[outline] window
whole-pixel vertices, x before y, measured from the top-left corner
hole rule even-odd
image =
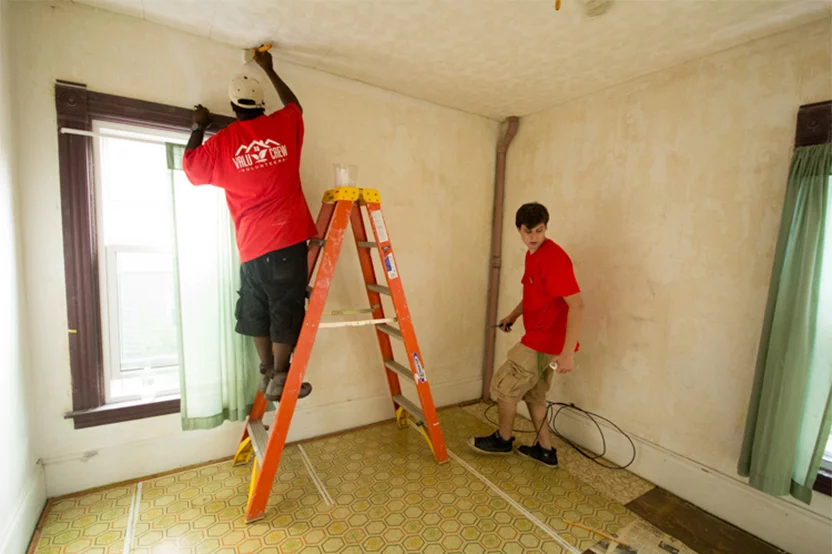
[[[72,411],[66,415],[80,428],[179,412],[178,375],[179,337],[174,310],[172,227],[170,183],[165,146],[156,141],[183,142],[190,134],[191,117],[189,109],[94,92],[82,84],[57,81],[55,88],[58,136],[69,350],[72,379]],[[116,138],[92,138],[74,133],[108,134],[150,140],[146,142]],[[232,123],[232,118],[214,115],[214,131]]]
[[[824,243],[823,264],[821,272],[821,286],[818,310],[818,337],[832,337],[832,193],[828,200],[827,213],[828,221],[826,222]],[[831,432],[825,448],[825,450],[821,465],[821,469],[832,474],[832,434]],[[832,192],[832,177],[828,185]]]
[[[795,136],[795,147],[808,146],[832,143],[832,101],[825,101],[801,106],[797,115],[797,126]],[[818,306],[817,331],[823,345],[826,337],[832,336],[832,198],[827,196],[827,220],[825,224],[824,250],[822,259],[820,295]],[[816,491],[832,496],[832,435],[826,442],[820,470],[814,485]],[[832,177],[827,185],[832,187]]]
[[[96,171],[96,203],[101,314],[103,334],[103,359],[105,399],[108,404],[124,401],[149,400],[179,394],[179,334],[175,310],[173,229],[171,210],[171,179],[167,165],[167,150],[162,141],[187,143],[187,135],[93,121],[95,134],[161,141],[156,143],[103,137],[93,139]]]

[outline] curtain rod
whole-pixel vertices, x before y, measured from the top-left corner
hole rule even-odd
[[[166,140],[161,138],[157,139],[146,139],[106,133],[98,133],[63,127],[62,126],[59,130],[61,134],[67,134],[83,136],[95,138],[111,138],[130,141],[154,144],[175,144],[184,146],[184,142],[177,142],[173,140]]]

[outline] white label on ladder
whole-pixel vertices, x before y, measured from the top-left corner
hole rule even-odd
[[[413,353],[414,365],[416,369],[416,374],[414,377],[417,384],[426,382],[426,375],[424,369],[417,353]]]
[[[394,259],[392,253],[388,253],[384,258],[384,263],[387,274],[390,280],[397,279],[398,275]]]
[[[370,212],[376,231],[376,233],[379,246],[380,244],[389,242],[389,239],[384,221],[383,216],[380,210],[375,210]]]

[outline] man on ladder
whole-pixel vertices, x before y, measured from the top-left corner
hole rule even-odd
[[[316,228],[302,190],[299,169],[304,130],[301,106],[296,96],[274,71],[271,54],[264,47],[255,51],[254,60],[267,74],[285,107],[269,115],[265,114],[264,94],[260,83],[252,77],[238,74],[228,86],[231,105],[238,120],[216,134],[203,144],[204,133],[211,123],[211,113],[200,104],[194,108],[192,133],[183,158],[183,170],[193,185],[211,184],[225,190],[227,202],[234,223],[241,264],[241,283],[236,310],[236,332],[253,337],[260,360],[261,390],[269,401],[280,401],[290,364],[291,354],[297,342],[304,321],[307,278],[307,240],[316,235]],[[310,395],[311,385],[303,382],[298,398]]]

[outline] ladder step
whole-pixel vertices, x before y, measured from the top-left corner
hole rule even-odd
[[[368,284],[367,287],[368,290],[389,296],[391,295],[389,288],[385,286],[374,284]]]
[[[268,433],[262,421],[249,421],[247,427],[253,449],[259,464],[262,468],[264,454],[268,440]]]
[[[329,322],[324,322],[317,324],[320,329],[326,328],[353,327],[372,325],[379,325],[398,321],[394,318],[380,318],[376,319],[368,319],[351,321]]]
[[[413,374],[409,369],[404,366],[393,360],[386,360],[385,363],[385,367],[390,370],[394,371],[412,382],[413,378]]]
[[[371,248],[373,249],[377,248],[377,242],[360,241],[357,243],[359,248]]]
[[[309,246],[317,246],[322,247],[326,245],[326,240],[324,239],[310,239],[309,242]]]
[[[369,308],[348,309],[342,310],[338,310],[327,312],[325,312],[321,315],[327,316],[350,315],[355,315],[367,313],[373,313],[382,306],[376,304]]]
[[[408,412],[419,420],[418,423],[423,423],[425,418],[423,413],[421,409],[412,402],[402,395],[395,395],[392,400],[399,406],[404,408]]]
[[[403,336],[400,330],[386,323],[384,324],[377,325],[377,329],[390,336],[398,339],[403,341]]]

